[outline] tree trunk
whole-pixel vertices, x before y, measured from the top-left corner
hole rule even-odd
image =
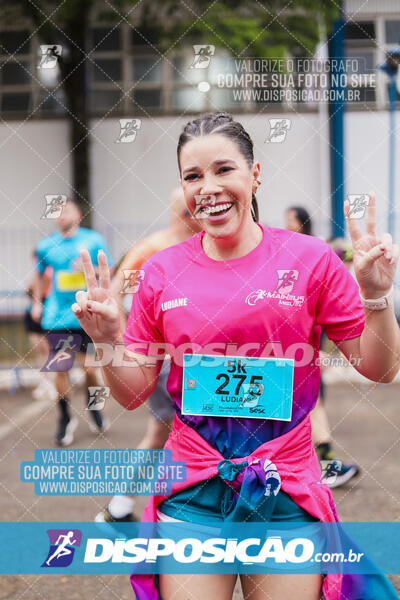
[[[77,21],[69,23],[63,28],[67,41],[71,40],[65,50],[66,54],[60,65],[64,82],[63,87],[65,93],[66,105],[68,111],[70,143],[72,162],[72,195],[82,209],[83,219],[82,224],[90,227],[92,207],[90,193],[89,121],[88,116],[89,93],[88,86],[86,51],[88,30],[88,14],[82,11],[81,18]]]
[[[87,49],[87,36],[89,32],[89,18],[91,2],[83,1],[74,7],[80,10],[68,10],[69,18],[61,21],[55,25],[49,20],[43,18],[44,10],[40,3],[20,2],[21,7],[24,13],[31,18],[43,44],[62,44],[61,58],[59,62],[67,112],[66,116],[70,126],[70,149],[72,161],[72,196],[81,207],[83,216],[83,225],[90,226],[92,209],[90,194],[90,169],[89,146],[88,117],[88,86],[86,53]]]

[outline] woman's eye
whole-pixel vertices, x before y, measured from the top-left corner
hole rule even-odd
[[[193,173],[191,174],[190,174],[185,177],[184,178],[185,181],[190,181],[195,179],[199,176],[197,174]]]
[[[233,167],[227,166],[223,166],[225,167],[221,167],[218,171],[218,173],[221,173],[233,170]]]

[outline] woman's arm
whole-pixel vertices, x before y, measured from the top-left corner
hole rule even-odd
[[[44,276],[39,271],[35,271],[34,279],[32,285],[32,302],[31,315],[33,320],[40,323],[42,315],[43,307],[42,300],[44,288]]]
[[[368,299],[376,299],[388,294],[392,287],[399,254],[399,247],[392,243],[392,237],[387,233],[377,238],[376,231],[375,198],[372,194],[366,214],[366,234],[363,235],[356,219],[352,219],[349,215],[349,204],[345,202],[345,211],[346,221],[352,241],[353,249],[354,270],[360,289],[361,297]],[[379,310],[371,310],[365,307],[365,327],[360,337],[336,343],[348,359],[351,355],[362,360],[356,370],[369,379],[385,383],[392,382],[400,368],[400,331],[395,314],[392,300],[386,308]]]
[[[139,407],[150,395],[155,389],[163,361],[157,361],[158,365],[154,366],[148,364],[148,357],[142,354],[130,352],[125,350],[124,360],[125,366],[115,366],[112,363],[101,367],[103,379],[106,385],[110,387],[111,395],[125,408],[129,410],[133,410]],[[125,364],[131,360],[131,367]]]
[[[373,381],[385,383],[391,383],[400,369],[400,330],[395,317],[393,306],[381,311],[371,311],[365,308],[365,327],[361,336],[336,343],[347,359],[360,358],[359,364],[354,361],[354,368],[365,377]]]
[[[97,282],[95,272],[88,251],[84,248],[81,252],[82,263],[88,292],[80,291],[76,293],[76,303],[72,304],[72,309],[82,327],[91,338],[100,354],[106,348],[111,351],[113,359],[105,366],[101,366],[104,381],[110,388],[111,394],[121,405],[130,410],[137,408],[146,400],[155,388],[161,368],[162,360],[149,366],[149,358],[139,353],[130,352],[126,350],[124,355],[119,351],[124,344],[121,331],[118,306],[111,293],[109,269],[105,253],[100,251],[98,255],[99,269],[99,286]],[[127,360],[131,360],[131,365],[126,365]]]

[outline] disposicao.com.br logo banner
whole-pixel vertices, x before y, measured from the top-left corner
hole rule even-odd
[[[369,574],[376,573],[378,569],[391,574],[400,573],[400,523],[298,523],[294,524],[246,523],[226,523],[216,526],[202,526],[191,523],[125,523],[121,524],[69,523],[0,523],[0,536],[7,551],[0,555],[0,574],[45,574],[57,572],[80,574],[169,573],[338,573]]]

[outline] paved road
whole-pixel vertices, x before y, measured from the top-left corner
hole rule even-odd
[[[362,473],[356,482],[333,492],[341,519],[345,521],[398,521],[400,517],[400,479],[399,475],[400,453],[400,386],[396,384],[388,386],[360,385],[350,383],[327,387],[327,404],[333,431],[337,457],[347,462],[356,462],[362,467]],[[90,521],[106,503],[106,497],[63,497],[56,498],[34,496],[32,484],[19,482],[19,465],[22,460],[33,460],[35,448],[52,448],[52,437],[54,433],[56,412],[52,405],[45,406],[35,403],[27,392],[18,392],[15,396],[0,395],[0,463],[2,492],[0,496],[1,521]],[[44,576],[32,575],[28,576],[2,576],[0,583],[0,600],[117,600],[134,599],[127,576]],[[80,422],[74,447],[116,448],[135,447],[145,429],[147,410],[144,406],[134,412],[127,412],[115,402],[105,408],[113,423],[110,431],[102,436],[92,436],[87,425],[88,413],[84,411],[84,396],[82,390],[74,392],[73,405]],[[145,498],[138,498],[137,506],[138,513],[144,507]],[[400,592],[400,575],[391,578]],[[243,598],[238,589],[234,600]]]

